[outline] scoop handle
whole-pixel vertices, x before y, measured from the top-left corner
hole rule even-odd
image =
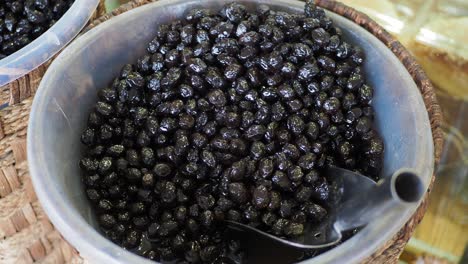
[[[414,170],[408,169],[400,169],[389,178],[381,180],[374,185],[360,186],[360,194],[349,197],[344,201],[338,211],[335,226],[339,231],[344,231],[363,226],[373,220],[378,219],[388,211],[399,207],[402,208],[418,202],[425,192],[423,183],[421,179]],[[359,174],[352,177],[365,177]],[[346,187],[346,179],[344,183]]]

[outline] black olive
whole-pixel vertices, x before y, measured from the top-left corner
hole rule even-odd
[[[267,207],[270,201],[269,195],[268,191],[266,187],[261,185],[262,186],[258,186],[253,192],[252,197],[252,202],[255,207],[259,209],[262,209]]]
[[[298,76],[299,80],[308,82],[312,81],[313,77],[317,75],[320,71],[320,70],[316,63],[310,63],[308,62],[298,69]]]
[[[230,184],[229,185],[229,194],[232,200],[237,203],[241,204],[245,202],[249,199],[247,190],[243,183],[232,183]]]
[[[327,212],[324,208],[317,204],[313,203],[307,203],[304,207],[304,212],[307,214],[310,219],[316,222],[318,222],[322,221],[327,214]]]
[[[279,211],[280,216],[284,218],[289,217],[291,216],[293,212],[293,208],[295,207],[295,202],[292,200],[285,199],[287,200],[281,200]]]
[[[113,215],[107,214],[102,214],[101,216],[100,214],[99,220],[100,224],[105,228],[107,228],[109,229],[113,227],[117,223],[115,217]]]
[[[283,231],[286,236],[291,237],[296,237],[302,235],[304,232],[304,225],[302,224],[292,222],[290,223],[284,227]]]

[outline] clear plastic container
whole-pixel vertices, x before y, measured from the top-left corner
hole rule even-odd
[[[78,34],[88,21],[97,7],[99,0],[76,0],[67,12],[47,31],[32,42],[18,51],[5,58],[0,61],[0,87],[23,76],[32,71],[52,57],[63,48]]]
[[[34,100],[28,131],[28,160],[34,187],[43,207],[53,224],[83,257],[98,263],[153,263],[119,247],[101,235],[81,185],[78,161],[83,150],[79,139],[88,115],[97,99],[96,91],[107,86],[119,72],[124,64],[135,61],[145,53],[147,43],[153,38],[158,24],[165,23],[181,17],[191,8],[203,6],[218,10],[224,4],[233,0],[163,0],[136,8],[102,23],[79,38],[63,51],[52,64],[43,79]],[[405,167],[416,169],[427,187],[432,177],[434,161],[434,148],[429,119],[421,94],[407,70],[392,52],[374,36],[348,19],[329,13],[331,17],[342,30],[346,39],[362,47],[367,59],[364,68],[369,84],[375,88],[374,106],[376,111],[377,126],[387,147],[382,176],[387,177],[400,168]],[[388,211],[349,240],[335,248],[303,263],[357,263],[378,250],[400,230],[416,210],[416,205],[411,207]],[[276,9],[303,13],[304,2],[288,0],[240,0],[253,9],[256,3],[266,3]],[[288,256],[284,247],[269,247],[252,239],[256,252],[263,252],[269,261],[256,261],[252,263],[274,263]]]

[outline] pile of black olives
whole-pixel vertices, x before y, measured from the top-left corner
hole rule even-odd
[[[59,18],[67,11],[75,0],[0,0],[0,60],[15,52],[28,44],[45,32],[49,28],[54,25]]]
[[[324,173],[325,168],[332,165],[357,171],[376,179],[382,166],[383,142],[373,126],[374,110],[370,104],[373,97],[373,88],[365,83],[362,68],[364,57],[361,49],[344,41],[341,32],[323,10],[307,2],[304,14],[300,15],[271,10],[267,5],[260,5],[250,14],[242,4],[230,3],[217,12],[206,9],[195,9],[188,12],[185,19],[159,26],[156,35],[147,48],[148,53],[139,59],[137,63],[125,65],[111,86],[98,91],[99,99],[90,115],[81,140],[88,150],[80,162],[87,196],[93,204],[100,224],[107,237],[116,243],[148,258],[160,261],[177,261],[181,263],[241,263],[244,255],[239,241],[224,238],[225,219],[246,223],[281,237],[294,237],[303,234],[305,223],[318,224],[327,217],[331,187],[329,176]]]

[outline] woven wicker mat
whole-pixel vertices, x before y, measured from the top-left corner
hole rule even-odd
[[[40,206],[34,193],[28,173],[26,157],[26,132],[28,119],[32,101],[31,97],[27,99],[0,111],[0,263],[86,263],[79,255],[60,235],[54,228],[45,215]],[[359,24],[377,37],[390,48],[406,67],[418,86],[420,90],[430,117],[435,149],[436,164],[438,162],[443,145],[443,135],[440,127],[442,119],[439,107],[431,84],[414,59],[407,51],[384,30],[367,16],[341,4],[330,0],[317,0],[317,4],[336,13],[343,15]],[[363,263],[396,263],[398,258],[416,226],[421,221],[427,206],[427,194],[426,198],[413,216],[397,234],[381,248]],[[119,14],[136,7],[154,1],[146,0],[136,0],[122,6],[113,12],[93,21],[85,31]],[[32,97],[35,89],[28,91]],[[432,187],[435,176],[430,183]]]

